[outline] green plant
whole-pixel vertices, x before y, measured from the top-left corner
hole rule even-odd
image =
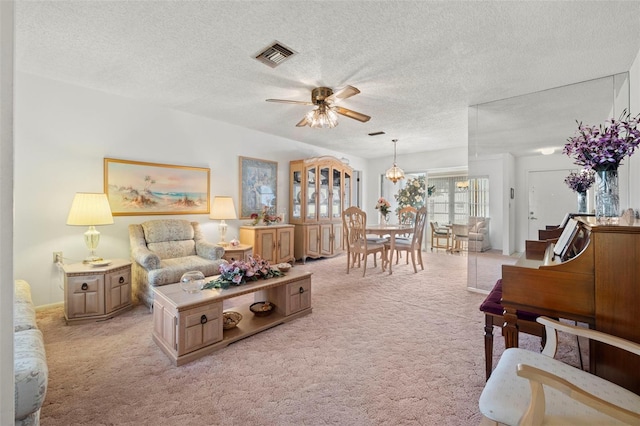
[[[410,206],[414,207],[417,209],[421,208],[426,203],[426,198],[432,195],[435,191],[435,185],[426,188],[426,176],[424,175],[407,180],[406,185],[395,194],[394,197],[398,204],[397,211],[405,207]]]

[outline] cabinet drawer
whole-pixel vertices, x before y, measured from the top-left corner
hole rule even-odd
[[[287,285],[287,303],[286,316],[311,307],[311,280],[309,278],[304,280],[298,281]]]
[[[210,305],[192,309],[180,313],[178,356],[222,340],[222,303],[218,302]]]
[[[100,315],[105,313],[104,296],[104,280],[102,275],[89,275],[83,276],[68,277],[66,282],[67,288],[67,318],[76,318],[84,316]]]

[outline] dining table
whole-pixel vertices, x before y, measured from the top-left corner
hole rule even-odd
[[[414,225],[410,224],[402,225],[404,224],[367,224],[364,231],[368,234],[374,234],[382,237],[389,235],[389,252],[394,254],[395,248],[396,235],[408,234],[414,232]],[[392,255],[389,255],[387,259],[383,260],[388,264],[389,270],[389,274],[392,274]]]

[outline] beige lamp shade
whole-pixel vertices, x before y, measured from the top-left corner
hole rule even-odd
[[[106,194],[102,193],[76,193],[67,219],[67,225],[89,226],[96,225],[106,225],[113,224],[114,222],[109,203]]]
[[[215,196],[213,201],[210,215],[210,219],[217,220],[228,220],[237,219],[237,216],[233,200],[230,196]]]

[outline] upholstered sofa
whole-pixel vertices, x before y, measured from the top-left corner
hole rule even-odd
[[[483,252],[491,249],[490,235],[489,232],[490,218],[486,217],[469,217],[468,250],[474,252]]]
[[[45,398],[48,381],[48,369],[42,332],[37,328],[35,308],[32,302],[30,286],[25,280],[15,280],[14,312],[14,363],[15,393],[14,397],[15,407],[15,425],[27,426],[40,424],[40,411]]]
[[[151,308],[153,304],[153,292],[152,287],[178,282],[185,272],[197,270],[203,272],[206,277],[219,274],[219,266],[227,261],[221,258],[224,253],[224,248],[206,241],[200,229],[199,223],[175,219],[149,220],[141,224],[129,224],[129,231],[132,266],[132,279],[134,298]]]

